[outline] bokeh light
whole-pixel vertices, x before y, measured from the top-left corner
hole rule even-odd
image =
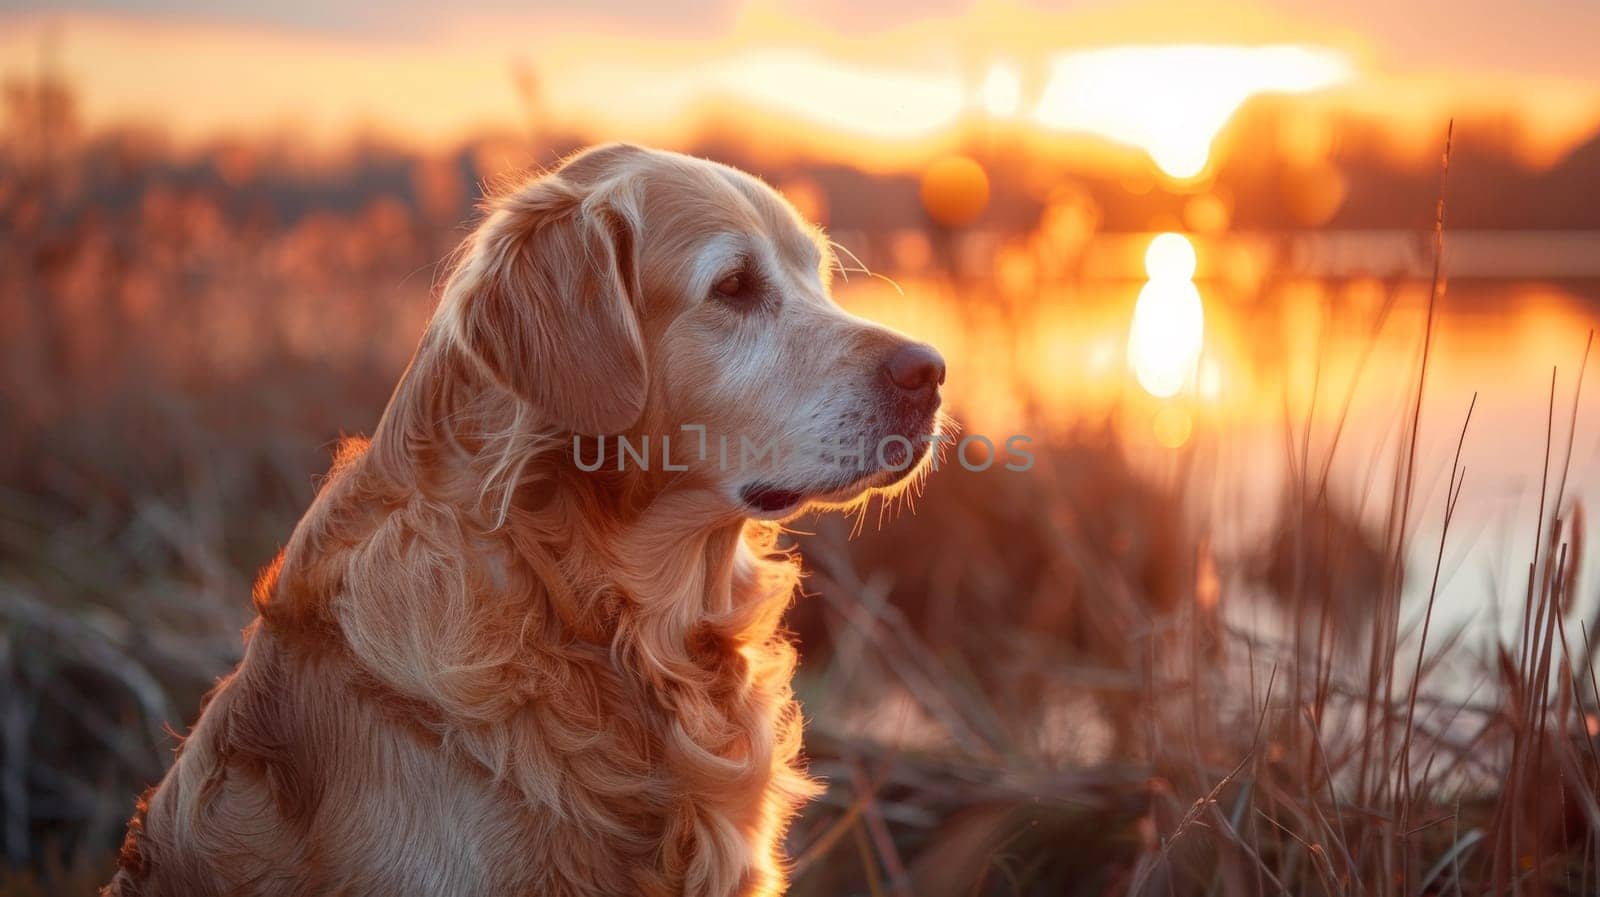
[[[1167,406],[1160,409],[1155,415],[1152,421],[1152,432],[1158,444],[1165,448],[1172,449],[1180,448],[1187,444],[1193,431],[1193,423],[1191,415],[1185,409],[1175,406]]]
[[[990,195],[989,179],[983,168],[968,156],[955,155],[942,158],[928,167],[921,180],[920,196],[925,210],[936,223],[949,227],[959,227],[972,223],[987,207]]]
[[[1189,280],[1193,278],[1197,267],[1197,256],[1192,244],[1187,238],[1180,234],[1168,232],[1157,235],[1152,241],[1146,252],[1145,263],[1148,278],[1152,280]]]

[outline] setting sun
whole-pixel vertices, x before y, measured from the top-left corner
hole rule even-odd
[[[1143,149],[1164,173],[1183,180],[1202,174],[1209,160],[1212,140],[1242,103],[1257,93],[1302,93],[1334,85],[1348,77],[1348,64],[1336,53],[1293,46],[1263,47],[1196,46],[1116,47],[1090,52],[1065,54],[1057,58],[1034,116],[1042,125],[1063,130],[1087,132]]]

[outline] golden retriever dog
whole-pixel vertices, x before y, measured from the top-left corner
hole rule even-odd
[[[776,545],[779,521],[814,503],[846,503],[919,474],[937,437],[943,362],[934,350],[844,312],[829,298],[830,244],[758,179],[719,164],[629,145],[596,147],[492,200],[482,223],[463,246],[435,313],[370,440],[345,443],[313,504],[258,585],[242,663],[210,693],[169,774],[140,800],[107,895],[158,897],[221,895],[545,895],[766,895],[784,890],[783,829],[816,786],[799,763],[801,715],[789,685],[797,657],[779,622],[798,585],[798,562]]]

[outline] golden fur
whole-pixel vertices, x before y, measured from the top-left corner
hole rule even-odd
[[[439,308],[370,441],[344,443],[328,479],[280,556],[259,578],[243,662],[208,697],[168,776],[141,799],[107,895],[761,895],[783,890],[782,830],[815,787],[798,763],[802,717],[789,689],[796,656],[779,623],[797,585],[798,563],[776,547],[777,525],[739,504],[739,475],[720,470],[616,469],[614,441],[599,471],[577,469],[572,450],[604,444],[575,434],[673,434],[671,456],[686,459],[694,441],[681,425],[776,438],[821,417],[856,420],[880,350],[900,338],[841,312],[827,297],[827,245],[775,194],[749,176],[700,160],[621,145],[591,150],[495,199],[446,283]],[[702,300],[732,261],[755,267],[781,304],[763,318]],[[841,502],[897,477],[875,476],[806,497]],[[788,469],[764,476],[815,477]]]

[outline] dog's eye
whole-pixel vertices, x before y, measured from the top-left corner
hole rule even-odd
[[[733,306],[744,308],[752,308],[760,304],[765,292],[761,278],[747,266],[741,268],[725,276],[714,284],[712,298]]]

